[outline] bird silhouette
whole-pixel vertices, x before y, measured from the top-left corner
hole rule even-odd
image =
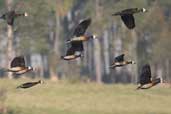
[[[42,84],[45,83],[41,80],[34,82],[30,82],[24,83],[18,86],[17,85],[17,90],[19,88],[23,88],[24,89],[32,87],[38,84]]]
[[[17,11],[14,10],[10,11],[6,13],[4,13],[4,14],[0,16],[0,19],[6,20],[8,25],[9,25],[13,26],[14,22],[17,17],[24,16],[24,17],[28,16],[28,13],[24,12],[26,13],[17,13],[15,12]]]
[[[121,67],[129,64],[135,64],[135,62],[131,60],[127,61],[124,60],[124,56],[126,55],[122,54],[120,55],[116,57],[115,57],[114,61],[110,67],[111,68]]]
[[[143,12],[143,13],[148,11],[144,8],[129,8],[131,9],[126,9],[119,12],[117,12],[111,15],[114,16],[121,16],[121,18],[124,23],[128,29],[132,29],[135,28],[135,21],[134,14],[137,13]]]
[[[139,87],[138,85],[137,89],[148,89],[160,83],[161,81],[161,79],[159,78],[151,79],[151,69],[149,64],[145,64],[142,68],[141,73],[139,79]]]

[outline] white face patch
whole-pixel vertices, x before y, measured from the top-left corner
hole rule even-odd
[[[33,68],[30,66],[28,66],[28,69],[31,70]]]
[[[93,39],[96,39],[96,35],[93,35]]]
[[[45,82],[41,80],[40,79],[40,84],[43,84]]]
[[[27,11],[26,13],[25,11],[24,16],[26,16],[27,18],[28,15]]]
[[[147,11],[144,7],[143,10],[143,12],[146,12]]]
[[[132,64],[136,64],[135,61],[132,61]]]

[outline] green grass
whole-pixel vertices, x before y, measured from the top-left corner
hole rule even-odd
[[[4,104],[11,109],[17,114],[171,114],[171,88],[162,87],[158,86],[148,90],[141,90],[139,91],[135,90],[136,86],[134,85],[100,85],[93,83],[88,84],[84,83],[80,83],[72,84],[65,82],[60,81],[56,82],[46,81],[45,85],[39,85],[32,88],[23,90],[24,89],[15,89],[17,85],[30,80],[12,80],[2,79],[0,82],[0,88],[5,88],[7,92],[7,98]]]

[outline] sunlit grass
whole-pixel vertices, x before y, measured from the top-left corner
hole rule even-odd
[[[7,89],[7,98],[5,104],[12,109],[18,114],[59,114],[57,113],[64,114],[171,114],[171,88],[166,88],[158,86],[148,90],[141,90],[139,91],[135,90],[136,86],[134,85],[120,85],[122,84],[116,85],[100,85],[93,83],[79,83],[71,84],[64,81],[53,82],[51,81],[45,81],[45,84],[36,86],[32,88],[23,90],[21,89],[16,89],[16,86],[24,82],[31,81],[29,80],[14,80],[2,79],[0,82],[0,87]]]

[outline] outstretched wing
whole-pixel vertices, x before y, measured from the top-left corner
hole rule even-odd
[[[6,14],[7,16],[7,20],[6,20],[8,25],[12,25],[11,26],[14,24],[15,12],[13,9],[12,11],[11,11]]]
[[[123,14],[125,15],[121,15],[121,18],[124,23],[127,27],[127,28],[132,29],[135,27],[135,20],[133,14]]]
[[[140,84],[147,84],[151,82],[151,71],[150,66],[151,65],[147,64],[143,66],[141,71],[140,78]]]
[[[66,56],[73,55],[74,55],[75,51],[73,48],[74,47],[70,47],[67,51]]]
[[[89,18],[87,19],[86,19],[79,23],[77,27],[76,27],[74,32],[73,35],[74,36],[78,37],[84,35],[84,34],[86,31],[88,27],[91,23],[91,19]]]
[[[73,42],[71,43],[71,47],[76,51],[84,51],[83,44],[83,42],[81,41],[77,41],[79,42]]]
[[[19,57],[15,57],[12,61],[10,66],[13,67],[25,67],[25,61],[23,56],[17,56]]]
[[[123,62],[124,60],[124,54],[122,54],[116,57],[115,58],[115,62]]]

